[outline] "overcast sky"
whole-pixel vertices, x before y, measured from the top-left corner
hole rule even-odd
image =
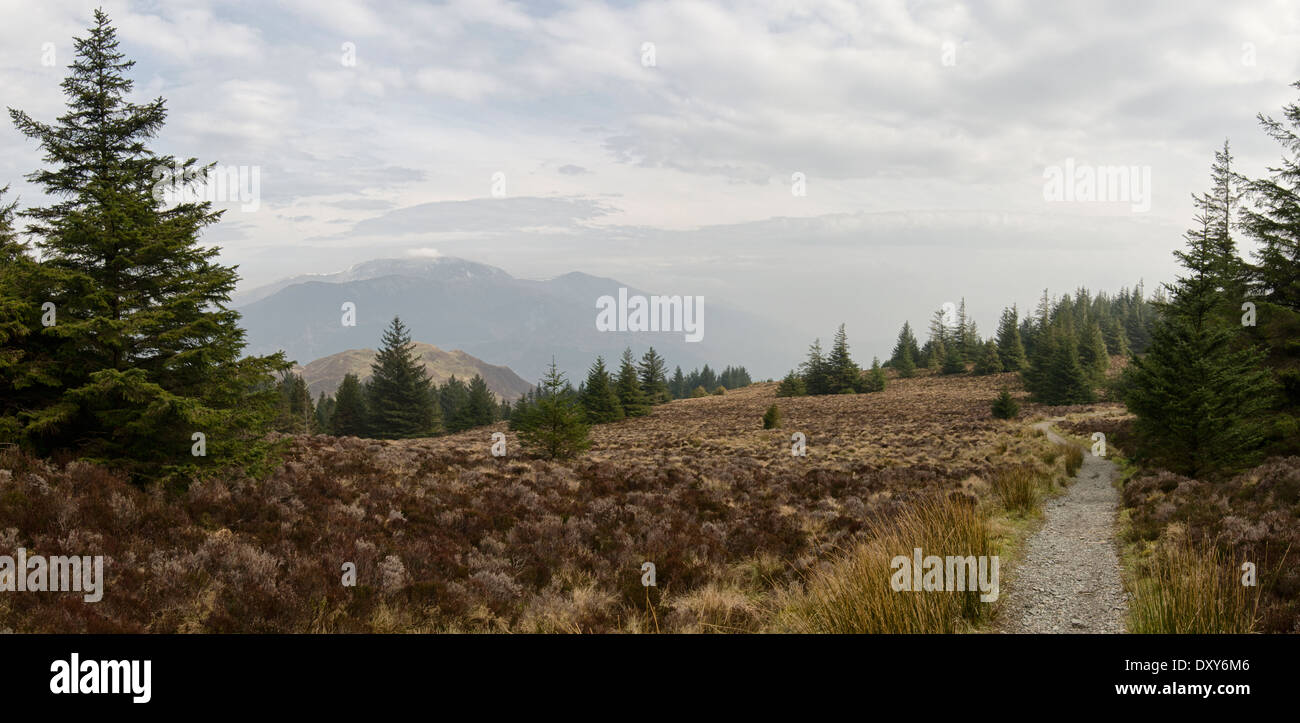
[[[1041,290],[1105,289],[1172,278],[1172,254],[1191,218],[1190,194],[1205,189],[1213,150],[1231,138],[1242,171],[1256,175],[1279,154],[1254,121],[1257,112],[1275,115],[1300,94],[1288,85],[1300,78],[1300,2],[1169,2],[646,2],[419,2],[319,0],[168,2],[103,2],[135,67],[137,99],[165,96],[171,116],[155,150],[261,170],[261,203],[255,212],[232,208],[206,236],[253,286],[298,273],[331,272],[370,258],[442,254],[494,264],[519,277],[544,278],[575,270],[617,278],[650,292],[698,295],[796,325],[826,339],[843,320],[860,355],[885,354],[904,318],[923,326],[933,308],[964,297],[987,336],[1003,304],[1033,305]],[[58,84],[98,2],[0,0],[0,101],[46,121],[58,116],[64,102]],[[1044,199],[1045,169],[1075,165],[1150,168],[1151,202],[1050,202]],[[41,198],[21,177],[41,164],[37,148],[6,123],[0,127],[0,185],[11,183],[27,205]],[[802,174],[804,195],[792,193],[794,174]]]

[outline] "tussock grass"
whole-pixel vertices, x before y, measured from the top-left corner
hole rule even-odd
[[[1238,634],[1255,632],[1259,602],[1260,588],[1241,585],[1241,572],[1229,557],[1208,541],[1194,541],[1176,532],[1156,543],[1149,558],[1140,565],[1139,574],[1133,585],[1128,628],[1131,633],[1158,634]]]
[[[1084,456],[1084,452],[1083,448],[1074,444],[1068,443],[1062,445],[1065,463],[1067,482],[1077,474],[1083,463]]]
[[[1023,515],[1028,514],[1036,508],[1041,498],[1040,485],[1040,476],[1033,466],[1026,464],[1004,467],[996,471],[993,477],[992,486],[1003,507],[1009,511]],[[1050,485],[1050,476],[1047,480]]]
[[[962,631],[991,617],[991,604],[980,602],[978,591],[929,592],[895,591],[890,584],[893,558],[902,555],[910,560],[914,549],[920,547],[924,555],[994,556],[995,552],[987,516],[975,505],[962,501],[936,498],[923,501],[873,530],[871,537],[842,555],[815,569],[801,588],[787,593],[777,614],[776,626],[779,631],[806,633],[950,633]]]

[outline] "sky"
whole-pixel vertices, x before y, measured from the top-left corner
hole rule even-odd
[[[1181,0],[1170,2],[840,2],[414,2],[345,0],[98,2],[0,0],[0,103],[49,122],[63,111],[60,82],[97,5],[113,18],[124,54],[134,60],[135,100],[165,97],[170,116],[154,150],[258,173],[257,204],[223,199],[227,214],[203,236],[251,287],[296,274],[333,272],[372,258],[451,256],[492,264],[522,278],[547,278],[572,271],[609,276],[651,293],[699,295],[826,339],[844,322],[858,353],[886,355],[903,320],[924,328],[932,310],[963,299],[986,336],[1007,304],[1031,309],[1043,291],[1114,290],[1145,280],[1148,290],[1178,273],[1172,254],[1192,220],[1192,194],[1206,189],[1213,152],[1230,139],[1240,172],[1259,176],[1281,151],[1259,128],[1256,113],[1278,116],[1300,91],[1300,3]],[[38,148],[6,122],[0,126],[0,179],[28,206],[43,200],[23,176],[42,166]],[[1117,180],[1130,183],[1092,199],[1077,172]],[[1050,188],[1053,173],[1071,188]]]

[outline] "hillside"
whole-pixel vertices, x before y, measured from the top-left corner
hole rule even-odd
[[[460,350],[446,351],[431,344],[415,342],[414,348],[433,382],[442,386],[453,375],[463,381],[467,381],[477,374],[482,376],[488,387],[500,399],[512,401],[527,392],[531,385],[507,367],[489,364]],[[375,349],[352,349],[321,358],[294,369],[306,382],[313,399],[321,393],[332,396],[345,375],[349,373],[355,374],[364,381],[369,378],[371,365],[376,355]]]
[[[743,363],[756,378],[778,377],[794,366],[806,341],[797,333],[707,298],[703,315],[703,340],[687,343],[683,331],[603,332],[596,329],[597,299],[627,287],[629,295],[688,295],[690,288],[639,290],[621,281],[574,272],[546,280],[517,279],[501,269],[467,260],[446,257],[435,259],[378,259],[337,274],[295,278],[246,292],[239,307],[251,354],[284,351],[291,360],[300,361],[376,345],[384,328],[397,314],[410,329],[413,337],[509,367],[530,381],[538,380],[553,359],[572,382],[581,378],[598,354],[614,361],[630,345],[638,358],[651,344],[672,366],[681,365],[685,371],[708,364],[716,368]],[[347,301],[356,305],[355,327],[341,325],[341,306]]]
[[[229,476],[194,485],[172,503],[82,461],[67,465],[0,453],[0,519],[15,520],[33,546],[56,554],[66,544],[62,524],[110,542],[113,558],[141,562],[108,566],[105,599],[92,605],[51,596],[18,596],[7,614],[16,632],[137,631],[167,632],[538,631],[747,631],[771,629],[785,592],[825,560],[930,495],[988,501],[990,480],[1000,466],[1025,461],[1045,470],[1060,468],[1040,457],[1052,445],[1025,424],[991,419],[987,403],[1007,377],[900,379],[882,393],[775,400],[773,383],[657,406],[649,416],[592,427],[593,447],[585,457],[561,463],[529,458],[503,424],[435,438],[389,441],[321,436],[294,437],[282,466],[264,481]],[[654,622],[648,614],[639,569],[646,560],[658,566]],[[776,400],[787,419],[781,429],[763,430],[759,417]],[[347,560],[357,564],[358,588],[341,587],[337,570]],[[495,459],[488,450],[493,432],[507,431],[508,456]],[[791,455],[793,433],[806,435],[807,456]]]

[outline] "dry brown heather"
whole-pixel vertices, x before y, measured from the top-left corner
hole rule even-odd
[[[0,627],[22,632],[131,631],[172,632],[534,631],[771,630],[778,603],[821,559],[852,546],[872,521],[880,526],[929,495],[990,498],[986,481],[999,466],[1040,457],[1045,441],[1022,424],[991,419],[989,401],[1015,376],[895,379],[884,393],[776,400],[784,416],[781,429],[762,430],[761,416],[774,399],[774,383],[660,406],[648,417],[593,428],[591,452],[572,462],[559,463],[523,458],[513,434],[508,434],[510,457],[492,458],[490,434],[504,425],[439,438],[391,442],[322,436],[294,438],[282,468],[262,482],[234,477],[196,484],[180,495],[138,490],[115,475],[80,461],[62,466],[9,453],[0,458],[0,554],[21,546],[40,554],[107,554],[104,600],[88,605],[76,594],[28,593],[0,595]],[[639,581],[645,560],[657,565],[657,587],[647,590]],[[358,586],[343,587],[341,565],[356,562]],[[807,457],[791,456],[791,434],[807,436]]]

